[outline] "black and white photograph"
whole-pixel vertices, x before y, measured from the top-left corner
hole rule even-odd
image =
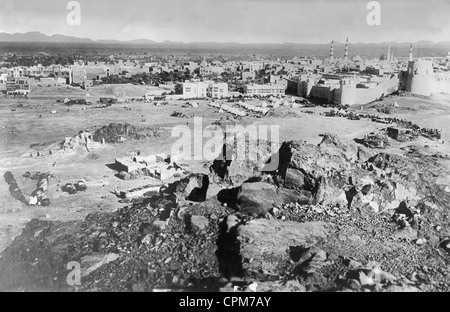
[[[217,310],[248,307],[277,309],[282,300],[273,293],[296,293],[296,302],[308,293],[395,293],[442,293],[450,290],[450,1],[446,0],[87,0],[0,0],[0,292],[117,293],[160,293],[154,298],[175,309]]]

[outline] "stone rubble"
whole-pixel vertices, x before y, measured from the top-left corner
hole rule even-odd
[[[84,271],[82,291],[97,289],[123,291],[236,291],[240,292],[273,291],[405,292],[450,290],[450,217],[447,205],[450,201],[450,195],[440,184],[441,162],[449,158],[445,155],[438,155],[425,147],[409,146],[403,156],[358,146],[355,142],[346,142],[331,134],[325,134],[319,146],[297,141],[284,142],[275,153],[270,153],[268,146],[261,147],[261,155],[266,155],[265,160],[251,163],[245,161],[216,159],[211,166],[210,174],[193,174],[161,187],[159,192],[129,201],[129,205],[112,213],[92,213],[82,222],[56,222],[33,220],[24,229],[22,234],[5,250],[0,259],[0,290],[45,287],[49,289],[73,291],[65,282],[64,270],[66,258],[81,261]],[[279,167],[266,167],[264,162],[279,156]],[[33,270],[34,265],[46,268],[37,272]],[[211,195],[210,188],[219,188]]]

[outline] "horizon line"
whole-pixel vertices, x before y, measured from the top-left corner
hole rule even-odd
[[[298,42],[246,42],[224,41],[192,41],[188,42],[171,40],[157,41],[150,39],[142,38],[126,40],[114,39],[95,39],[84,37],[78,37],[69,35],[57,34],[50,35],[37,31],[30,31],[26,32],[15,32],[17,33],[0,32],[0,36],[2,34],[13,36],[15,35],[38,34],[49,38],[59,36],[80,40],[90,41],[92,43],[105,43],[105,41],[120,43],[126,43],[141,44],[136,41],[147,41],[147,43],[164,44],[164,43],[187,44],[229,44],[252,45],[274,45],[293,44],[324,45],[333,43],[336,44],[345,44],[345,41],[338,41],[331,39],[330,41],[318,43]],[[446,41],[435,41],[422,39],[414,42],[410,41],[404,41],[400,42],[395,40],[374,42],[361,42],[363,41],[353,42],[349,41],[348,44],[387,44],[391,43],[402,44],[419,44],[422,42],[426,42],[434,44],[445,43],[450,44],[450,40]],[[24,41],[23,42],[46,42],[44,41]],[[1,41],[4,42],[20,42],[18,41]]]

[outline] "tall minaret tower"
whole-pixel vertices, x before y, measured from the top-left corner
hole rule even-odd
[[[390,62],[392,61],[391,52],[391,46],[389,41],[387,55],[386,59],[389,63]]]
[[[411,44],[409,52],[409,61],[413,61],[413,44]]]
[[[333,63],[334,61],[334,41],[331,42],[330,55],[330,62]]]
[[[344,62],[347,67],[348,65],[348,38],[347,38],[345,47],[344,58]]]

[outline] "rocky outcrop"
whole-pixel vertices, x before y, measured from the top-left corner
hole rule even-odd
[[[162,137],[164,133],[162,129],[154,127],[140,128],[127,123],[111,123],[110,125],[102,127],[94,132],[93,137],[93,141],[101,143],[103,139],[106,143],[117,143],[122,142],[129,139],[136,140],[140,140],[144,139],[148,137]]]
[[[448,290],[449,215],[447,207],[450,195],[437,181],[441,176],[443,155],[422,153],[413,148],[405,156],[372,152],[341,141],[332,135],[326,135],[319,146],[298,142],[285,142],[271,159],[280,165],[268,169],[263,161],[238,177],[239,162],[235,163],[237,171],[229,170],[234,162],[216,162],[211,175],[194,174],[161,188],[160,193],[132,201],[132,205],[111,213],[94,213],[79,223],[63,223],[33,220],[0,257],[0,290],[67,290],[67,262],[80,261],[83,281],[81,290],[132,291],[166,290],[285,291],[387,291]],[[419,263],[430,265],[428,276],[417,272]],[[247,178],[230,187],[226,181],[231,173],[235,177],[232,183]],[[222,182],[209,188],[216,179]],[[369,263],[355,259],[370,259]],[[44,191],[45,183],[40,186]]]
[[[239,245],[239,253],[242,258],[242,265],[244,270],[248,272],[257,272],[261,270],[276,274],[279,263],[290,260],[290,247],[297,247],[307,248],[315,245],[321,240],[325,240],[329,232],[329,230],[326,223],[320,222],[299,223],[295,222],[284,222],[276,220],[258,219],[250,221],[248,224],[238,226],[237,231],[237,238]]]
[[[353,163],[358,160],[358,149],[356,145],[352,143],[343,143],[335,135],[327,134],[318,146],[294,141],[284,143],[276,156],[280,159],[280,166],[274,171],[270,173],[276,177],[274,179],[285,189],[305,192],[309,192],[315,203],[326,205],[333,205],[345,207],[348,205],[345,186],[349,183],[346,178],[352,168]]]
[[[233,144],[229,143],[224,145],[221,153],[216,160],[214,160],[210,168],[211,172],[220,180],[225,180],[230,182],[235,185],[240,184],[251,178],[261,176],[261,174],[274,153],[279,147],[274,143],[262,141],[250,141],[246,139],[245,152],[238,151],[237,146],[238,142],[237,141]]]
[[[308,191],[313,199],[312,203],[327,206],[346,207],[375,213],[397,208],[403,201],[415,206],[432,192],[438,193],[445,198],[449,198],[449,194],[436,187],[436,181],[438,176],[439,158],[432,154],[428,155],[406,155],[406,156],[375,152],[362,146],[358,147],[352,142],[342,142],[335,135],[327,134],[318,146],[296,141],[283,143],[279,151],[274,157],[278,158],[280,164],[276,170],[267,173],[272,174],[274,182],[282,189],[304,193]]]
[[[202,202],[206,200],[208,188],[210,183],[208,175],[200,174],[193,174],[189,176],[173,183],[168,185],[167,187],[161,188],[161,194],[170,197],[175,197],[177,204],[186,200],[197,202]]]

